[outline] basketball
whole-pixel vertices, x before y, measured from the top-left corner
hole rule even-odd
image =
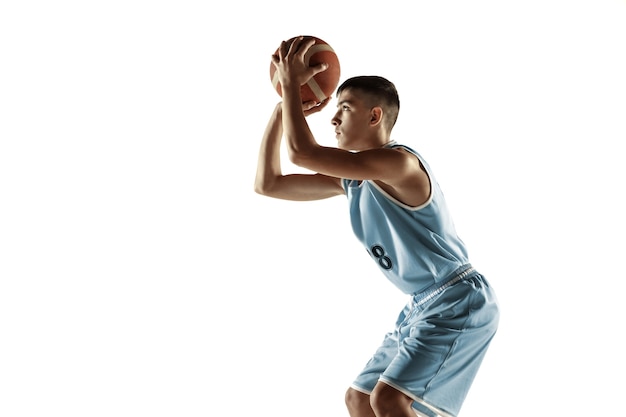
[[[323,63],[328,64],[328,68],[317,74],[301,87],[302,102],[313,101],[320,103],[332,95],[338,85],[340,77],[340,65],[337,55],[333,49],[328,43],[321,39],[313,36],[304,36],[305,39],[315,38],[315,43],[307,52],[305,56],[305,63],[310,66],[314,66]],[[276,69],[272,62],[270,62],[270,78],[273,86],[282,98],[282,90],[276,73]],[[289,43],[296,38],[292,38],[287,41]],[[275,53],[278,53],[278,47]]]

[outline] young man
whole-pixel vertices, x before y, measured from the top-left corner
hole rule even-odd
[[[346,393],[346,403],[351,417],[440,416],[456,416],[474,378],[489,344],[496,331],[499,316],[496,298],[486,279],[470,265],[465,246],[457,235],[442,193],[427,163],[414,150],[391,141],[390,134],[399,113],[399,98],[394,85],[382,77],[368,76],[351,78],[344,82],[337,90],[338,109],[332,120],[338,143],[337,148],[319,146],[309,128],[305,116],[320,110],[328,103],[301,103],[300,86],[317,73],[325,69],[324,64],[308,68],[303,57],[315,41],[297,37],[291,44],[283,43],[273,58],[281,85],[283,102],[277,105],[264,133],[258,161],[255,190],[262,195],[291,200],[316,200],[338,195],[347,195],[353,230],[383,274],[411,299],[399,315],[394,331],[386,335],[382,344]],[[280,163],[280,145],[283,134],[291,161],[317,174],[282,175]]]

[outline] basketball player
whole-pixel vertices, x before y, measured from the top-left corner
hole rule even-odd
[[[337,90],[337,110],[331,121],[338,143],[337,148],[319,146],[309,128],[304,116],[321,110],[329,101],[317,105],[301,102],[300,86],[313,76],[326,68],[324,64],[308,67],[303,56],[315,41],[297,37],[292,43],[283,42],[273,60],[282,88],[282,101],[275,108],[262,138],[254,190],[263,195],[284,199],[305,201],[345,195],[354,232],[370,254],[375,266],[400,290],[408,295],[409,301],[400,313],[393,330],[388,334],[346,393],[346,404],[351,417],[457,416],[497,327],[499,315],[496,297],[488,282],[469,262],[466,247],[457,234],[443,195],[428,164],[416,151],[392,141],[390,135],[399,113],[399,98],[394,85],[383,77],[365,76],[347,79]],[[279,149],[283,135],[291,162],[316,173],[283,175],[280,164]]]

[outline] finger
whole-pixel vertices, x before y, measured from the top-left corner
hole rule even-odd
[[[288,47],[286,53],[287,55],[292,56],[296,54],[299,49],[300,41],[301,41],[301,37],[296,37],[288,41]]]
[[[312,37],[307,37],[299,36],[294,42],[294,44],[297,40],[297,49],[293,50],[298,53],[302,57],[306,55],[310,48],[315,44],[316,40]]]
[[[297,36],[293,38],[292,37],[291,42],[295,49],[298,49],[304,40],[304,36]]]
[[[328,97],[322,101],[318,106],[320,110],[327,106],[331,99],[331,97]]]
[[[314,101],[310,101],[303,103],[303,108],[305,116],[307,116],[318,112],[325,108],[328,104],[332,98],[328,97],[322,101],[318,103]]]
[[[278,58],[278,62],[284,59],[288,52],[291,44],[286,41],[282,41],[280,45],[276,54]]]
[[[304,111],[307,111],[313,108],[319,104],[316,101],[312,100],[311,101],[307,101],[302,103],[302,107]]]
[[[321,63],[310,67],[312,71],[313,75],[313,76],[324,71],[328,69],[329,65],[326,63]]]
[[[310,49],[316,42],[315,38],[311,37],[306,38],[302,37],[301,44],[301,48],[306,48],[306,50]]]

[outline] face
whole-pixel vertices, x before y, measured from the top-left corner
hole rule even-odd
[[[341,92],[337,98],[337,111],[331,121],[332,125],[334,126],[339,148],[347,150],[360,150],[367,149],[368,145],[368,139],[372,135],[371,122],[371,109],[360,96],[358,91],[351,91],[348,89]]]

